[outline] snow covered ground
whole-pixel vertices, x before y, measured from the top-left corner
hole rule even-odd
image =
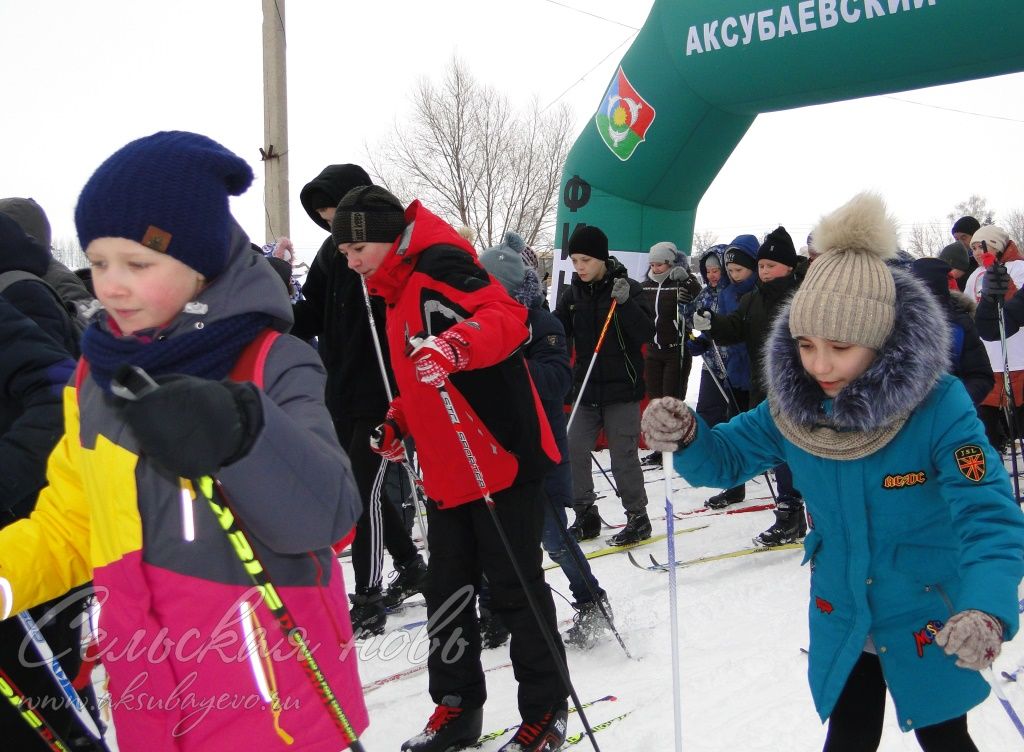
[[[789,550],[702,564],[678,570],[682,731],[683,748],[692,752],[821,750],[826,731],[816,715],[806,681],[807,607],[809,571],[800,565],[801,550]],[[592,568],[611,599],[617,626],[634,659],[627,659],[613,637],[589,652],[568,651],[569,668],[577,693],[583,702],[610,695],[619,698],[585,710],[591,725],[630,712],[594,737],[604,752],[672,752],[674,747],[668,575],[636,570],[622,553],[592,559]],[[427,690],[426,671],[379,687],[366,696],[372,724],[362,739],[367,750],[398,750],[402,742],[420,730],[433,709]],[[743,548],[774,520],[771,510],[741,514],[704,517],[698,514],[676,522],[677,529],[707,524],[707,528],[676,537],[676,558],[689,559]],[[389,618],[389,633],[363,644],[360,670],[364,685],[422,662],[426,635],[392,630],[427,618],[423,607],[412,607]],[[1024,748],[1024,744],[994,695],[969,714],[969,727],[980,750],[992,752]],[[487,673],[489,698],[485,708],[484,733],[518,723],[516,687],[510,668]],[[880,751],[919,750],[914,736],[901,733],[890,701]],[[677,512],[699,508],[713,490],[691,488],[676,475],[673,480],[673,502]],[[624,521],[621,505],[601,476],[596,476],[602,516],[611,523]],[[547,572],[561,620],[571,617],[567,580],[558,569]],[[652,517],[663,515],[664,499],[661,471],[646,472]],[[1005,645],[995,669],[1011,671],[1024,656],[1024,637]],[[508,663],[508,646],[484,652],[484,668]],[[639,560],[651,553],[664,562],[667,558],[664,540],[633,551]],[[1024,684],[1003,683],[1010,698],[1024,715]],[[767,496],[764,482],[747,484],[747,498]],[[578,716],[570,715],[569,734],[583,730]],[[482,746],[482,750],[497,750],[510,734]],[[655,534],[664,532],[665,521],[653,521]],[[695,401],[697,368],[688,393]],[[590,749],[586,739],[572,749]],[[607,469],[607,452],[597,455]],[[599,546],[595,540],[584,545],[588,550]]]
[[[788,550],[702,564],[678,570],[682,731],[683,749],[692,752],[762,751],[779,752],[820,750],[826,733],[814,710],[806,681],[807,607],[809,571],[800,566],[801,550]],[[634,569],[622,552],[591,560],[593,570],[610,597],[618,628],[634,659],[628,660],[612,636],[590,652],[568,651],[569,670],[582,702],[614,694],[617,700],[602,702],[585,711],[592,726],[628,713],[595,736],[603,752],[673,752],[674,746],[668,575]],[[432,711],[425,670],[374,689],[365,696],[372,724],[361,739],[368,752],[397,752],[402,742],[419,731]],[[422,629],[402,630],[402,626],[426,619],[425,607],[413,606],[389,618],[387,634],[360,644],[360,673],[364,685],[425,662],[426,638]],[[676,536],[677,559],[691,559],[749,547],[751,538],[773,522],[771,510],[732,515],[693,515],[676,522],[677,530],[706,524],[707,528]],[[968,715],[971,732],[981,752],[1003,752],[1024,746],[994,695]],[[487,673],[489,698],[485,710],[484,733],[518,724],[516,685],[509,667]],[[889,701],[880,751],[919,750],[915,737],[900,732]],[[692,488],[673,474],[673,502],[677,512],[701,508],[713,490]],[[646,471],[654,534],[664,533],[664,497],[661,471]],[[612,524],[624,521],[621,506],[602,476],[595,476],[602,516]],[[558,569],[547,572],[561,621],[572,616],[566,579]],[[1011,672],[1024,657],[1024,638],[1019,637],[1005,646],[994,668]],[[507,646],[483,652],[484,668],[500,666],[509,661]],[[639,561],[651,554],[666,562],[665,540],[633,550]],[[1024,684],[1002,682],[1007,694],[1024,716]],[[748,504],[763,503],[769,492],[762,481],[747,483]],[[700,373],[695,366],[688,392],[694,402]],[[496,751],[511,733],[480,747],[486,752]],[[570,715],[569,734],[583,730],[578,716]],[[601,540],[583,544],[587,550],[599,547],[612,530],[604,530]],[[353,579],[347,558],[343,562],[347,583]],[[590,749],[586,739],[571,749]],[[607,469],[607,452],[597,454]]]

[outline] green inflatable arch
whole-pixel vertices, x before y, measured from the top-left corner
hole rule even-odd
[[[645,24],[623,58],[595,114],[570,151],[563,174],[555,246],[563,250],[572,231],[581,224],[594,224],[605,230],[614,253],[645,252],[655,241],[673,240],[680,249],[690,250],[697,203],[759,113],[907,90],[1024,70],[1024,10],[1017,0],[656,0]],[[555,291],[567,280],[564,250],[556,260]]]

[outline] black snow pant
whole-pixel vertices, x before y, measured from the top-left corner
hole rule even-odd
[[[522,719],[533,722],[567,699],[567,690],[490,514],[482,500],[478,500],[440,511],[432,501],[427,501],[429,557],[426,595],[431,652],[428,659],[429,689],[433,702],[440,704],[446,695],[459,695],[465,708],[483,707],[487,696],[484,675],[480,661],[481,639],[475,604],[481,572],[487,578],[490,595],[489,608],[498,614],[511,633],[510,656],[518,686],[518,704]],[[563,663],[566,658],[558,632],[551,592],[544,579],[540,542],[544,516],[542,484],[540,480],[522,483],[492,495],[495,510],[523,574],[540,609],[545,629],[551,633]]]
[[[823,752],[872,752],[877,749],[881,739],[885,706],[886,685],[878,656],[864,651],[854,666],[829,719],[829,726]],[[962,715],[941,723],[916,729],[915,734],[923,752],[979,752],[968,734],[966,716]]]
[[[648,399],[669,396],[684,399],[692,361],[692,357],[689,352],[679,346],[664,348],[658,348],[648,342],[645,358],[644,377]]]
[[[385,548],[391,555],[396,566],[405,566],[416,557],[417,551],[397,507],[384,497],[383,490],[388,463],[369,448],[370,433],[378,422],[367,419],[354,419],[352,425],[351,436],[344,442],[363,504],[363,511],[356,525],[356,535],[352,545],[352,562],[357,593],[382,585],[383,555]]]

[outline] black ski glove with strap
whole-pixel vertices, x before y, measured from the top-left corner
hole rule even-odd
[[[263,426],[262,406],[257,389],[251,384],[212,380],[183,375],[168,375],[155,378],[158,388],[135,401],[122,401],[121,413],[137,438],[141,452],[178,476],[192,479],[214,474],[222,467],[233,463],[247,454]]]

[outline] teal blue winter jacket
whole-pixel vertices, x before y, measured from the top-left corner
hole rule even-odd
[[[943,371],[946,350],[943,316],[929,304],[926,291],[897,269],[897,328],[869,370],[831,401],[804,372],[788,328],[788,307],[780,313],[768,354],[769,399],[753,409],[711,429],[699,418],[695,442],[674,455],[675,469],[693,486],[730,488],[780,463],[788,463],[805,498],[811,528],[803,547],[811,569],[809,602],[809,683],[820,718],[828,718],[869,635],[877,652],[904,732],[955,718],[985,699],[989,688],[977,671],[962,669],[932,639],[952,614],[972,608],[998,617],[1008,641],[1018,629],[1018,586],[1024,573],[1024,517],[1016,503],[1001,458],[990,445],[963,384]],[[800,448],[783,434],[773,416],[783,410],[790,420],[844,431],[877,429],[912,407],[905,424],[884,445],[859,459],[833,460]]]

